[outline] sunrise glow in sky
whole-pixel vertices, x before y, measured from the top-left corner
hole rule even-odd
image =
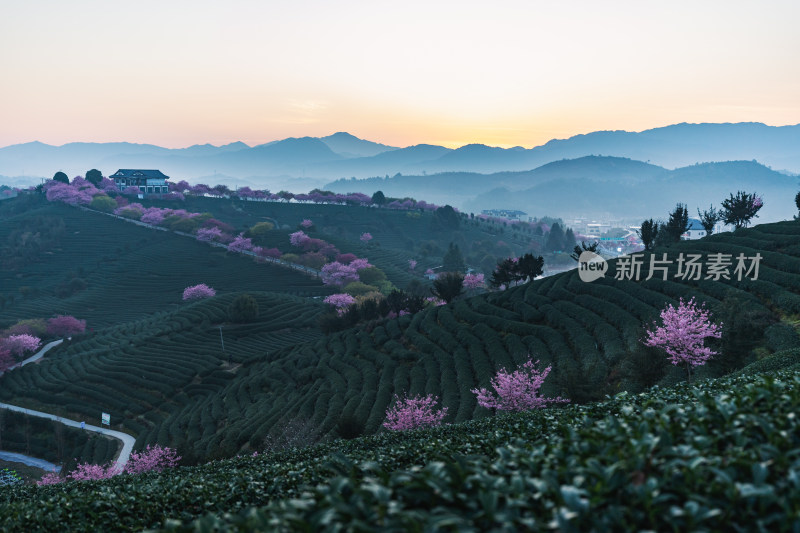
[[[772,125],[800,124],[800,2],[795,0],[733,1],[497,1],[379,1],[147,0],[128,2],[99,0],[0,0],[0,146],[39,140],[53,145],[77,141],[126,141],[180,147],[203,143],[222,144],[240,140],[252,145],[293,136],[322,136],[341,131],[394,146],[428,143],[455,147],[474,142],[498,146],[535,146],[550,140],[598,130],[640,130],[681,122],[762,122]]]

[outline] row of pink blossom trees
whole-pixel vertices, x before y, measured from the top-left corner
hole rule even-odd
[[[181,458],[174,449],[157,445],[147,445],[146,449],[140,452],[132,452],[128,462],[123,469],[111,462],[105,465],[99,465],[86,463],[78,464],[75,470],[63,477],[54,472],[48,473],[39,480],[36,485],[50,485],[67,481],[90,481],[107,479],[124,473],[134,475],[150,472],[160,472],[166,469],[175,467]]]
[[[705,364],[716,352],[704,345],[707,338],[721,338],[720,324],[716,324],[711,321],[710,311],[693,299],[685,301],[681,298],[677,307],[668,304],[660,313],[661,325],[654,322],[653,329],[646,331],[646,338],[642,340],[645,345],[664,349],[673,365],[685,365],[690,383],[692,368]],[[491,381],[494,392],[484,389],[472,389],[480,406],[499,411],[520,411],[542,408],[552,403],[565,403],[569,401],[562,398],[547,398],[540,395],[539,390],[550,371],[550,365],[542,371],[536,369],[537,362],[528,361],[514,371],[500,370]],[[394,431],[405,430],[439,425],[447,414],[447,408],[436,411],[438,398],[430,394],[424,397],[402,398],[395,397],[394,405],[387,410],[383,426]]]
[[[233,191],[224,185],[210,186],[203,184],[190,185],[186,180],[175,183],[169,183],[169,191],[186,195],[220,197],[237,197],[242,200],[259,201],[328,204],[362,206],[380,206],[373,201],[373,197],[362,193],[337,194],[333,192],[316,189],[306,193],[294,193],[283,191],[272,193],[268,190],[255,190],[248,187],[242,187]],[[438,206],[421,200],[419,201],[409,198],[405,198],[379,205],[383,208],[405,210],[419,209],[426,210],[435,210]]]
[[[552,367],[550,365],[541,371],[536,368],[540,361],[533,362],[530,359],[511,373],[504,369],[499,370],[491,382],[493,392],[484,388],[471,390],[477,397],[478,405],[492,410],[516,412],[541,408],[553,403],[566,403],[570,401],[560,397],[548,398],[541,395],[539,391]],[[396,396],[394,403],[386,412],[386,419],[382,426],[393,431],[399,431],[440,425],[449,408],[435,409],[439,398],[430,394],[424,397],[417,396],[400,398]]]

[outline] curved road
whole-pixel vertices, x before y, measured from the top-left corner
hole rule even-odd
[[[136,439],[132,436],[125,433],[87,424],[86,423],[82,429],[115,438],[123,442],[123,447],[116,461],[116,465],[121,468],[125,466],[129,459]],[[68,419],[55,415],[8,404],[0,403],[0,407],[8,410],[25,413],[31,416],[51,419],[71,427],[81,428],[82,422]],[[51,342],[46,345],[38,352],[29,358],[24,360],[16,366],[23,366],[30,363],[38,361],[46,352],[64,340],[57,340]]]
[[[6,372],[18,367],[24,366],[24,365],[35,362],[42,358],[44,354],[52,348],[62,343],[64,339],[58,339],[47,344],[43,347],[34,355],[12,366],[6,370]],[[4,372],[0,371],[0,376],[2,376]]]
[[[22,463],[27,465],[36,467],[49,472],[57,472],[61,470],[61,467],[42,459],[24,455],[19,453],[0,451],[0,460],[12,462]]]
[[[136,439],[130,435],[117,431],[91,425],[85,424],[84,428],[85,430],[116,438],[123,441],[123,447],[116,461],[117,467],[124,467],[127,463],[129,459]],[[81,428],[81,422],[67,419],[59,416],[8,404],[0,403],[0,408],[4,408],[9,410],[29,414],[27,415],[51,419],[71,427]]]

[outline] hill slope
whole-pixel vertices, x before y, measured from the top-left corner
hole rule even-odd
[[[731,326],[721,346],[723,354],[702,369],[701,375],[718,377],[764,354],[793,345],[798,340],[791,327],[778,323],[800,313],[800,223],[786,221],[681,244],[663,251],[673,257],[669,280],[654,279],[640,282],[606,279],[584,284],[574,271],[497,293],[465,299],[452,304],[277,349],[247,341],[251,348],[233,379],[220,379],[223,361],[210,355],[208,371],[214,373],[214,386],[164,409],[154,408],[160,401],[140,399],[123,408],[122,425],[134,429],[124,409],[140,413],[149,421],[142,441],[184,446],[201,458],[214,450],[225,455],[259,448],[267,435],[278,436],[287,425],[298,422],[314,427],[322,436],[333,435],[340,419],[352,418],[369,433],[377,431],[394,394],[437,394],[450,410],[447,420],[458,422],[486,416],[488,412],[476,404],[471,388],[486,386],[497,369],[522,363],[529,355],[554,368],[543,389],[547,395],[560,395],[582,403],[624,390],[636,391],[657,382],[670,383],[682,379],[680,369],[670,369],[662,354],[641,350],[642,325],[654,319],[666,303],[693,296],[709,303],[715,317]],[[102,380],[85,373],[112,354],[117,365],[137,365],[152,352],[144,322],[122,327],[123,335],[98,352],[75,345],[73,358],[22,368],[13,380],[4,378],[2,395],[6,401],[57,409],[63,404],[67,375],[87,376],[81,383],[103,383],[81,400],[82,408],[97,411],[109,401],[106,387],[125,390],[127,374],[102,373]],[[675,280],[677,253],[706,255],[718,252],[762,257],[758,280]],[[183,341],[190,352],[194,340],[185,337],[183,326],[160,333],[168,345]],[[216,336],[215,320],[208,319],[197,333],[208,340]],[[29,385],[47,381],[50,392],[38,392]],[[116,351],[114,342],[126,342],[124,352]],[[63,366],[59,372],[49,371],[57,364]],[[611,261],[612,273],[618,263]]]
[[[47,317],[57,314],[71,314],[83,318],[95,329],[123,322],[140,319],[180,304],[183,288],[204,282],[223,293],[246,288],[259,291],[273,291],[305,296],[317,296],[331,293],[319,280],[288,270],[268,265],[256,264],[252,259],[226,253],[224,249],[211,248],[190,238],[139,226],[94,212],[83,211],[60,204],[48,203],[37,197],[13,199],[30,205],[20,213],[14,213],[15,205],[7,204],[0,226],[0,241],[3,252],[0,273],[0,326],[21,319]]]

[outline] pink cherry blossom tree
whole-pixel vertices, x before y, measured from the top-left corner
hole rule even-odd
[[[181,458],[174,449],[167,447],[162,447],[157,444],[152,446],[148,444],[145,450],[140,452],[132,452],[129,461],[125,467],[124,472],[131,474],[138,474],[151,471],[160,472],[167,468],[172,468],[176,466]]]
[[[164,220],[164,218],[170,214],[171,210],[167,209],[163,209],[156,207],[151,207],[144,210],[140,219],[141,222],[152,225],[160,225]]]
[[[310,238],[301,230],[290,234],[290,244],[294,246],[302,247]]]
[[[123,469],[114,463],[102,465],[83,463],[77,465],[76,469],[68,474],[63,478],[54,472],[46,473],[36,484],[40,486],[56,484],[66,481],[93,481],[107,479],[124,473],[134,475],[152,471],[159,472],[176,466],[181,458],[173,448],[148,445],[144,451],[131,453],[129,461]]]
[[[343,314],[346,308],[356,303],[356,299],[352,296],[348,294],[344,293],[338,293],[329,296],[324,299],[324,303],[334,306],[336,310],[339,315]]]
[[[107,193],[119,193],[119,190],[114,181],[106,177],[103,177],[100,182],[98,186],[99,189]]]
[[[213,242],[221,240],[222,234],[222,230],[218,227],[211,227],[207,228],[199,228],[196,232],[196,240],[203,242]]]
[[[321,275],[322,282],[326,285],[342,286],[360,279],[356,268],[351,265],[353,264],[345,265],[335,261],[322,266]]]
[[[282,255],[280,251],[276,248],[261,248],[256,252],[259,257],[277,259]]]
[[[19,335],[12,335],[4,339],[0,340],[0,348],[7,350],[11,355],[18,356],[22,355],[26,353],[35,351],[40,347],[41,343],[40,338],[27,334],[21,334]]]
[[[300,224],[302,227],[307,229],[313,226],[314,224],[312,220],[308,219],[304,219]]]
[[[370,233],[366,232],[361,234],[360,238],[361,242],[365,243],[365,244],[370,242],[373,238],[373,237]]]
[[[710,311],[705,309],[704,305],[697,305],[694,298],[685,303],[682,297],[677,308],[670,304],[662,310],[660,316],[663,325],[653,324],[654,329],[646,331],[647,337],[642,342],[648,346],[662,348],[670,357],[670,362],[674,365],[684,364],[686,368],[689,382],[691,382],[691,371],[694,366],[704,365],[716,352],[703,345],[706,338],[721,338],[720,326],[711,321]]]
[[[86,320],[80,320],[72,316],[66,315],[59,315],[55,317],[47,320],[47,334],[56,337],[63,337],[85,332],[86,327]]]
[[[76,469],[67,475],[67,479],[74,481],[91,481],[104,479],[108,479],[122,472],[121,469],[112,463],[105,465],[100,465],[85,463],[77,465]]]
[[[463,279],[463,287],[468,290],[477,289],[485,287],[485,278],[483,273],[479,273],[477,274],[466,274]]]
[[[344,264],[348,264],[352,262],[353,260],[357,259],[357,255],[350,253],[345,253],[341,254],[336,255],[336,261],[341,263]]]
[[[89,189],[82,190],[71,185],[56,182],[47,189],[46,195],[46,199],[51,202],[62,202],[72,206],[85,205],[89,205],[92,200],[92,195]]]
[[[408,259],[409,269],[409,270],[414,271],[417,265],[418,264],[416,260],[412,259],[410,259],[409,261]]]
[[[482,407],[504,411],[522,411],[544,407],[550,403],[566,403],[570,401],[559,397],[553,398],[540,397],[539,390],[551,369],[551,365],[540,372],[536,367],[540,361],[532,362],[530,359],[511,373],[502,368],[490,382],[495,391],[493,393],[484,388],[471,390],[477,397],[478,404]]]
[[[349,266],[357,271],[368,268],[372,267],[373,265],[369,263],[367,259],[363,258],[357,258],[350,262]]]
[[[228,245],[227,250],[231,252],[239,253],[248,251],[252,250],[253,246],[251,238],[246,238],[242,235],[244,234],[240,234]]]
[[[49,472],[43,476],[40,480],[36,482],[36,485],[39,486],[51,485],[60,483],[64,481],[57,472]]]
[[[215,296],[216,292],[213,288],[210,287],[205,284],[198,284],[198,285],[186,287],[183,293],[183,301],[189,300],[209,298]]]
[[[386,411],[386,419],[382,425],[391,431],[401,431],[419,428],[436,426],[440,425],[449,410],[446,406],[439,411],[435,410],[439,398],[430,394],[425,397],[416,396],[412,398],[399,398],[395,395],[395,404]]]

